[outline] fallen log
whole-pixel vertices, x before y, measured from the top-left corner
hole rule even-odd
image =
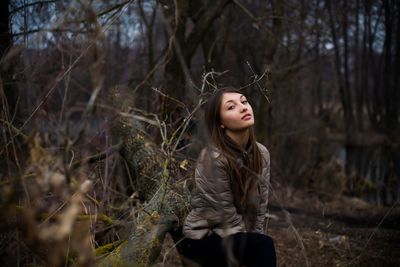
[[[113,104],[123,109],[115,119],[112,129],[113,140],[117,143],[121,143],[120,155],[128,162],[129,171],[134,181],[135,189],[143,203],[143,208],[137,212],[138,221],[133,225],[128,239],[124,241],[110,253],[98,260],[98,266],[148,266],[154,264],[160,253],[166,233],[171,233],[176,243],[180,240],[179,229],[189,209],[190,196],[187,187],[183,184],[175,183],[174,175],[170,168],[172,159],[165,156],[145,134],[139,121],[134,120],[134,116],[126,116],[133,115],[132,110],[133,97],[129,96],[128,88],[120,87],[113,90]]]

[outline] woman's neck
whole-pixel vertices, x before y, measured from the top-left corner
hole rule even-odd
[[[234,131],[226,130],[226,135],[230,137],[242,150],[245,150],[249,139],[249,135],[250,135],[249,129],[244,129],[246,130],[238,131]]]

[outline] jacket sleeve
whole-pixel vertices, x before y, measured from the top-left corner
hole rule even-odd
[[[206,153],[203,151],[198,160],[195,172],[195,180],[197,193],[196,206],[193,208],[198,208],[202,215],[207,221],[210,228],[217,232],[217,234],[225,236],[226,235],[245,231],[244,223],[241,215],[237,213],[233,198],[230,179],[227,168],[227,164],[223,160],[222,156],[218,153]]]
[[[260,200],[258,212],[257,217],[257,221],[255,227],[255,231],[264,234],[264,225],[265,217],[267,210],[268,201],[270,185],[270,156],[269,152],[266,147],[262,146],[261,151],[262,156],[263,154],[263,167],[260,179]]]

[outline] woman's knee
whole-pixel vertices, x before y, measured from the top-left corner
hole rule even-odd
[[[269,249],[274,248],[274,243],[273,239],[269,236],[264,234],[260,234],[256,233],[256,237],[255,238],[257,245],[263,248]]]
[[[274,243],[273,239],[269,236],[267,235],[263,235],[263,236],[265,240],[264,242],[268,243],[273,245]]]
[[[274,247],[274,243],[273,239],[269,236],[264,234],[258,233],[237,233],[236,235],[235,233],[235,238],[236,242],[240,243],[244,243],[251,247],[256,248],[256,247],[263,248],[272,248]]]

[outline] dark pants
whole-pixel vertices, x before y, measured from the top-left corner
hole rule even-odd
[[[220,267],[225,266],[268,267],[276,267],[276,257],[274,244],[272,238],[266,235],[255,233],[237,233],[235,234],[223,239],[215,234],[211,235],[199,240],[185,238],[178,244],[178,248],[185,259],[186,264],[190,266],[205,266],[207,267],[216,266]]]

